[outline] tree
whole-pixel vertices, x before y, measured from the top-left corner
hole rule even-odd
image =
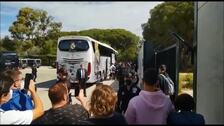
[[[60,31],[61,29],[62,24],[58,22],[54,22],[52,16],[48,16],[47,12],[43,10],[37,10],[27,7],[20,9],[18,14],[17,16],[17,20],[13,22],[12,26],[10,26],[9,31],[14,39],[24,41],[24,40],[28,40],[39,39],[47,36],[48,34]],[[42,42],[41,44],[38,45],[42,45]],[[37,43],[34,44],[37,45]]]
[[[9,37],[10,36],[5,36],[2,40],[2,44],[1,42],[2,46],[2,50],[5,50],[14,51],[16,47],[15,45],[15,41],[11,40]]]
[[[23,56],[30,55],[38,55],[42,54],[44,55],[48,55],[48,53],[56,55],[56,51],[57,39],[59,36],[59,34],[62,27],[62,23],[60,22],[56,22],[54,21],[54,17],[48,15],[48,13],[44,10],[37,9],[33,9],[28,7],[24,7],[19,10],[16,21],[15,20],[9,28],[9,32],[11,33],[12,40],[3,39],[2,42],[3,48],[0,50],[9,50],[16,51],[19,55]],[[52,52],[53,49],[55,53]]]
[[[194,9],[193,2],[165,2],[163,3],[158,5],[150,11],[150,13],[151,17],[149,18],[147,23],[142,24],[143,32],[143,37],[146,41],[150,41],[156,48],[161,49],[175,43],[175,41],[172,37],[170,33],[174,32],[182,36],[189,45],[192,45],[193,41],[193,35],[194,15]],[[192,68],[192,66],[190,62],[190,55],[189,50],[185,49],[187,48],[183,46],[181,54],[181,59],[182,69],[190,67]]]
[[[166,2],[156,6],[156,7],[149,12],[151,16],[148,20],[148,22],[142,25],[143,29],[143,36],[145,40],[150,41],[158,45],[158,44],[164,46],[162,47],[166,47],[169,45],[173,43],[173,41],[167,41],[170,37],[170,32],[175,32],[182,36],[189,44],[192,44],[193,38],[193,23],[194,13],[193,2]]]
[[[49,41],[45,41],[40,52],[41,55],[56,55],[56,51],[57,51],[56,47],[57,47],[54,41],[52,40],[47,40]]]
[[[19,55],[56,55],[57,43],[58,37],[63,36],[72,35],[76,35],[89,36],[97,40],[107,44],[111,46],[120,52],[118,55],[118,60],[132,60],[136,57],[137,51],[137,46],[139,41],[139,37],[132,33],[126,30],[122,29],[93,29],[85,30],[77,32],[78,31],[68,32],[62,32],[60,31],[62,27],[62,23],[58,22],[55,22],[53,17],[48,15],[46,11],[42,10],[38,10],[27,7],[20,9],[17,16],[17,20],[13,22],[9,29],[14,42],[15,42],[14,49]]]
[[[62,23],[58,22],[54,22],[50,24],[50,27],[47,33],[48,34],[47,38],[48,36],[48,39],[56,39],[57,41],[58,36],[59,38],[61,27],[62,29]]]
[[[5,48],[3,46],[3,41],[4,40],[0,39],[0,51],[5,51]]]

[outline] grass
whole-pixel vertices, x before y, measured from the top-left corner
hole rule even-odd
[[[185,89],[190,90],[194,89],[193,88],[193,73],[179,73],[179,89],[178,90],[180,94],[182,91],[183,90],[187,90]]]

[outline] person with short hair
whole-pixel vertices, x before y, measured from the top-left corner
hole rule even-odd
[[[103,124],[127,124],[127,123],[123,115],[115,112],[115,107],[117,100],[116,92],[113,90],[111,86],[101,84],[103,85],[100,85],[96,86],[95,90],[94,90],[90,99],[89,109],[89,113],[92,114],[92,117],[91,117],[82,124],[96,124],[94,125]],[[81,101],[85,100],[84,99],[84,97],[78,99]]]
[[[68,73],[66,69],[62,67],[63,68],[60,68],[57,72],[57,82],[56,83],[60,82],[64,82],[68,81]],[[69,86],[68,85],[68,87],[69,87]]]
[[[57,79],[56,83],[63,82],[67,87],[69,94],[69,103],[72,104],[72,98],[70,90],[72,87],[72,86],[69,80],[68,73],[66,69],[62,67],[63,68],[60,68],[57,72]]]
[[[82,121],[88,119],[89,115],[87,110],[85,108],[78,104],[70,105],[72,104],[67,104],[68,102],[68,90],[64,83],[63,82],[59,82],[49,88],[48,95],[50,100],[52,104],[52,108],[48,109],[50,110],[45,111],[44,115],[31,123],[34,124],[80,124],[81,122]]]
[[[204,125],[205,123],[204,117],[200,114],[193,112],[193,110],[195,107],[195,103],[193,97],[188,94],[180,94],[175,100],[174,104],[175,106],[176,112],[173,112],[169,114],[167,121],[168,124],[181,125]]]
[[[34,109],[32,110],[21,111],[17,110],[12,110],[4,111],[1,107],[1,105],[7,102],[11,99],[12,95],[12,90],[11,88],[13,84],[14,80],[10,77],[3,74],[1,75],[0,76],[0,124],[30,124],[32,120],[34,120],[39,117],[43,114],[43,105],[41,100],[35,91],[34,81],[32,80],[30,80],[29,90],[34,103]]]
[[[144,90],[141,90],[138,96],[136,96],[129,101],[128,107],[125,113],[125,117],[129,125],[130,124],[167,124],[166,120],[168,116],[169,113],[174,110],[174,108],[170,99],[158,88],[156,86],[158,74],[156,70],[154,69],[149,69],[145,71],[143,79],[144,85]]]
[[[27,91],[23,89],[24,87],[24,80],[22,76],[22,72],[18,70],[7,70],[2,73],[3,74],[12,78],[14,82],[11,88],[13,92],[13,96],[12,97],[8,102],[1,105],[1,108],[6,111],[9,110],[22,110],[20,111],[28,110],[32,110],[34,107],[31,97],[27,94]]]

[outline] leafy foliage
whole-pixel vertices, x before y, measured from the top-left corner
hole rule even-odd
[[[57,48],[57,41],[59,37],[63,36],[78,35],[85,36],[89,36],[101,42],[108,44],[114,48],[119,52],[118,56],[118,60],[133,60],[137,55],[137,46],[139,41],[139,37],[132,33],[126,30],[122,29],[93,29],[85,30],[81,31],[61,32],[62,24],[61,22],[55,22],[53,17],[48,15],[47,11],[34,9],[28,7],[24,7],[19,10],[16,21],[15,20],[9,28],[9,32],[11,33],[11,39],[7,36],[0,40],[0,51],[6,50],[15,51],[22,57],[28,56],[32,56],[36,57],[37,56],[46,58],[46,56],[55,57]],[[49,62],[45,58],[44,61]]]
[[[165,2],[163,3],[158,5],[153,9],[150,12],[151,17],[148,19],[147,23],[142,24],[143,32],[143,38],[147,41],[151,42],[152,43],[157,47],[155,48],[161,49],[169,46],[170,45],[175,43],[175,41],[171,36],[170,32],[174,32],[178,34],[183,37],[188,44],[192,46],[193,44],[193,35],[194,15],[194,9],[193,2]],[[186,71],[188,68],[192,68],[189,50],[184,47],[182,47],[181,58],[181,70],[185,69]]]
[[[53,18],[52,16],[48,16],[47,12],[43,10],[37,10],[27,7],[25,7],[20,9],[18,14],[17,16],[17,20],[13,22],[14,23],[10,26],[9,30],[11,34],[13,39],[20,40],[20,41],[29,40],[39,39],[41,37],[45,37],[49,34],[56,33],[61,30],[62,25],[61,23],[55,22],[54,23]]]

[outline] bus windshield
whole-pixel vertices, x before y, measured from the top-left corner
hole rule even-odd
[[[58,47],[60,51],[87,51],[89,48],[88,42],[86,40],[82,40],[75,39],[71,40],[61,40],[59,43]]]

